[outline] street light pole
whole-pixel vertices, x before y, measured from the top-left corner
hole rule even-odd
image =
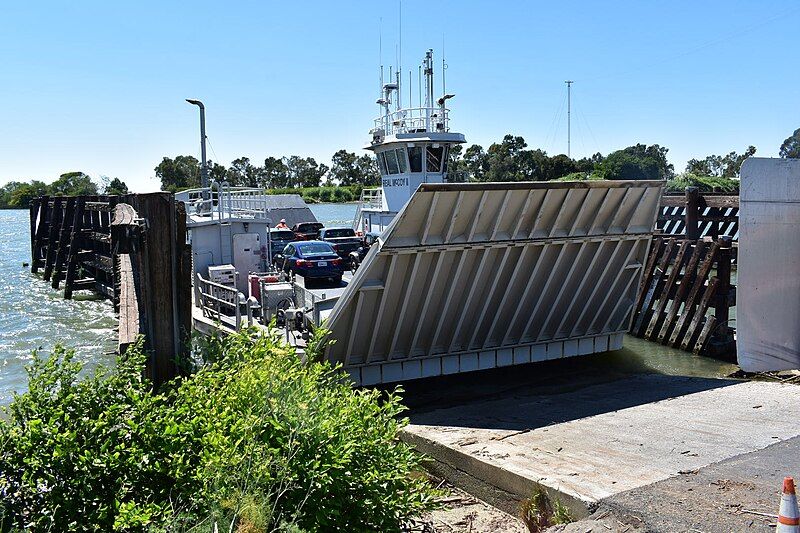
[[[185,99],[188,103],[199,106],[200,112],[200,124],[201,146],[201,187],[206,189],[209,185],[206,149],[205,113],[204,105],[201,101],[192,99]]]

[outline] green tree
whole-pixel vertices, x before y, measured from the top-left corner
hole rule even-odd
[[[726,155],[709,155],[704,160],[692,159],[687,162],[686,172],[694,175],[730,178],[739,177],[740,170],[741,166],[745,159],[752,156],[756,153],[756,148],[751,145],[741,155],[734,151]]]
[[[94,195],[98,194],[98,190],[97,185],[93,182],[89,176],[82,172],[81,171],[64,173],[49,186],[50,194],[58,196]]]
[[[200,186],[200,166],[199,162],[195,157],[179,155],[172,159],[168,157],[164,157],[155,170],[156,177],[160,179],[162,189],[166,191],[177,191],[189,188],[195,188]]]
[[[549,159],[549,171],[546,180],[554,180],[579,171],[575,161],[565,154],[559,154]]]
[[[268,188],[280,188],[289,187],[289,174],[288,169],[282,159],[269,156],[265,159],[263,168],[264,178]]]
[[[794,133],[783,142],[780,148],[779,153],[780,157],[785,158],[800,158],[800,127],[794,131]]]
[[[287,167],[290,187],[319,187],[323,178],[327,173],[330,168],[324,164],[318,164],[312,157],[304,158],[297,156],[293,156],[284,159],[284,163]]]
[[[102,193],[106,195],[124,195],[129,193],[129,190],[127,186],[124,182],[117,178],[109,180],[108,176],[101,176]]]
[[[523,152],[527,144],[521,136],[515,136],[508,134],[503,137],[502,143],[494,143],[487,149],[488,165],[488,170],[486,174],[487,181],[525,181],[524,167],[522,164]]]
[[[209,160],[209,179],[213,181],[220,182],[225,181],[227,174],[227,170],[225,166]]]
[[[375,186],[379,185],[381,181],[375,158],[372,156],[365,154],[358,157],[356,164],[359,170],[360,178],[362,180],[360,184],[366,186]]]
[[[253,188],[266,186],[263,176],[264,172],[262,168],[254,166],[247,157],[241,157],[232,161],[227,173],[227,180],[230,185],[234,186],[249,187]]]
[[[471,181],[486,181],[486,174],[488,170],[488,160],[487,155],[482,146],[473,144],[464,151],[463,162],[465,168]]]
[[[8,183],[0,189],[0,208],[5,209],[9,208],[16,209],[27,208],[33,199],[44,195],[49,194],[49,188],[47,184],[37,180],[33,180],[29,183],[14,181]]]
[[[361,174],[361,170],[358,165],[358,158],[355,153],[349,152],[343,149],[336,151],[332,156],[330,178],[334,181],[341,185],[363,184],[364,180]]]
[[[600,163],[595,167],[602,177],[606,179],[631,180],[641,180],[654,179],[659,180],[671,178],[674,174],[674,166],[667,161],[666,156],[668,149],[657,144],[651,145],[638,144],[611,153]]]

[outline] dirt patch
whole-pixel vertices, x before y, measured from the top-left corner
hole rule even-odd
[[[422,533],[481,533],[485,532],[508,533],[529,533],[524,525],[517,519],[497,509],[465,492],[446,484],[442,483],[441,488],[446,490],[446,495],[440,499],[443,507],[422,517],[405,530],[409,533],[413,532]]]
[[[585,519],[563,525],[554,526],[546,530],[546,533],[639,533],[647,530],[641,520],[636,517],[616,515],[609,510],[600,510]]]

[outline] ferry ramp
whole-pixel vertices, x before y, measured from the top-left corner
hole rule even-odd
[[[603,352],[621,347],[624,332],[630,327],[631,313],[654,228],[663,181],[588,181],[580,182],[549,182],[422,184],[374,246],[329,315],[327,326],[336,342],[327,348],[326,357],[332,362],[340,363],[358,385],[372,385]]]

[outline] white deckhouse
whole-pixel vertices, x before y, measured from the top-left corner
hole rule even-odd
[[[381,116],[375,119],[370,144],[364,148],[374,151],[381,176],[381,188],[364,189],[354,221],[354,229],[365,232],[382,232],[405,205],[420,185],[424,183],[442,183],[448,181],[447,161],[450,146],[465,142],[464,134],[449,131],[449,111],[446,107],[446,102],[455,95],[445,94],[434,100],[433,50],[428,50],[423,61],[424,91],[420,107],[402,107],[399,75],[396,82],[383,84],[381,97],[377,101],[382,110]],[[396,106],[392,111],[393,100]]]

